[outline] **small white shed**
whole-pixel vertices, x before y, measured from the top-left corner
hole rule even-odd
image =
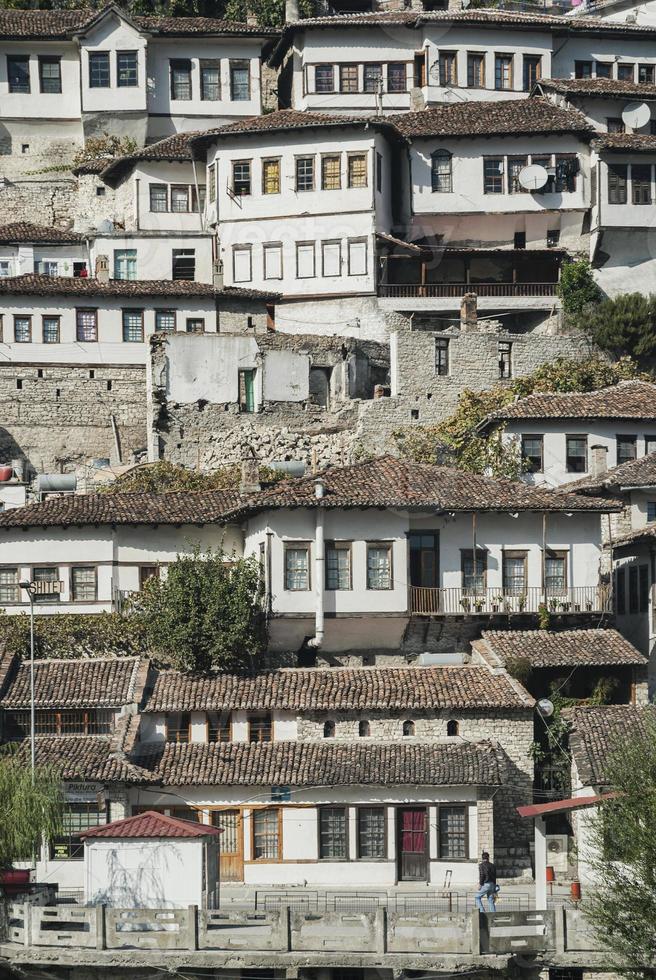
[[[96,905],[102,904],[118,908],[183,908],[194,905],[204,908],[213,907],[219,879],[219,855],[218,838],[221,830],[205,824],[170,817],[151,810],[140,814],[87,830],[80,835],[84,841],[85,883],[85,897],[87,904]]]

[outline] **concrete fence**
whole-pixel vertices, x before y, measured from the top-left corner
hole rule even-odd
[[[291,953],[297,952],[384,953],[473,955],[554,952],[599,952],[599,945],[586,921],[579,910],[560,908],[549,912],[448,913],[413,913],[389,912],[383,908],[369,912],[313,912],[285,908],[256,912],[201,910],[194,906],[182,909],[123,909],[75,906],[38,907],[17,903],[9,905],[6,935],[10,943],[35,947],[71,947],[101,950],[137,949],[150,950],[201,950]]]

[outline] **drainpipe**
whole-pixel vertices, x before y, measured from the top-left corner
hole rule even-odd
[[[314,562],[315,582],[315,635],[306,643],[310,648],[317,649],[322,648],[324,637],[324,565],[325,557],[324,534],[324,508],[320,505],[325,495],[325,485],[323,479],[318,478],[314,481],[315,497],[318,503],[315,509],[315,558]]]

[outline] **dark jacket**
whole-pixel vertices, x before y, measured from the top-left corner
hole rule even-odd
[[[479,887],[482,887],[486,883],[490,882],[496,885],[496,866],[492,863],[488,861],[484,861],[479,864]]]

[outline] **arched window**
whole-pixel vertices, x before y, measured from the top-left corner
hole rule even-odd
[[[370,736],[370,724],[368,720],[363,720],[359,722],[359,737],[366,737]]]
[[[453,189],[452,182],[452,154],[445,150],[435,150],[431,156],[431,178],[432,192],[450,193]]]
[[[335,735],[335,721],[329,720],[324,723],[323,732],[323,738],[333,738]]]
[[[455,737],[459,735],[459,723],[455,720],[449,720],[447,723],[447,736]]]
[[[403,722],[403,726],[402,730],[403,732],[403,736],[415,736],[415,723],[411,720],[407,720]]]

